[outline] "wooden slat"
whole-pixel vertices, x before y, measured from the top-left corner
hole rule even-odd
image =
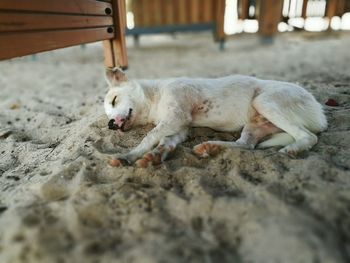
[[[213,17],[213,0],[203,0],[203,6],[202,21],[205,23],[212,22],[214,20]]]
[[[104,28],[92,29],[59,30],[57,31],[42,31],[26,33],[4,33],[0,34],[0,60],[41,52],[80,44],[98,41],[111,38],[115,34],[107,32],[107,27]]]
[[[173,14],[174,12],[173,19],[173,23],[176,25],[178,25],[180,20],[179,19],[179,1],[174,1],[173,6]]]
[[[103,2],[92,0],[29,0],[0,0],[0,10],[6,10],[29,11],[42,12],[59,13],[74,14],[97,15],[106,15],[106,9],[112,10],[110,3]]]
[[[224,26],[224,18],[226,1],[224,0],[219,0],[215,1],[215,9],[216,15],[215,24],[216,22],[215,39],[218,41],[222,41],[225,39]]]
[[[238,8],[239,12],[238,13],[238,17],[243,20],[249,18],[249,0],[240,0],[238,1],[239,5],[238,3]]]
[[[303,0],[302,11],[302,15],[301,15],[303,19],[304,17],[304,20],[307,16],[307,10],[308,0]]]
[[[330,19],[334,16],[336,15],[337,10],[338,0],[328,0],[327,2],[325,16],[329,18]]]
[[[170,25],[174,24],[174,11],[173,0],[162,0],[165,1],[165,15],[164,13],[165,19],[165,23],[166,25]]]
[[[139,1],[132,1],[132,6],[131,4],[132,11],[134,15],[134,22],[136,27],[141,26],[142,26],[143,22],[143,11],[142,13],[143,5],[143,1],[141,0],[137,0]]]
[[[156,20],[155,22],[156,15],[155,17],[156,11],[156,7],[154,1],[155,0],[147,0],[147,12],[150,14],[149,19],[149,24],[153,26],[156,25]]]
[[[106,68],[114,68],[116,65],[113,50],[112,41],[110,40],[105,40],[103,41],[104,59],[104,64]]]
[[[0,32],[18,31],[31,30],[54,29],[86,28],[96,27],[107,26],[113,25],[112,17],[108,16],[90,16],[68,15],[61,15],[41,14],[37,14],[8,12],[2,13],[0,11]]]
[[[178,0],[179,3],[178,4],[179,20],[178,19],[180,25],[181,24],[186,24],[187,20],[187,7],[186,2],[189,0]]]
[[[127,55],[126,51],[125,34],[125,17],[126,13],[125,6],[125,0],[112,0],[112,5],[114,12],[113,18],[115,27],[115,36],[111,41],[113,51],[114,59],[115,66],[119,66],[125,69],[128,65]]]
[[[259,1],[260,4],[259,17],[258,22],[259,20],[259,32],[262,36],[266,37],[270,37],[274,35],[278,31],[277,28],[278,24],[281,20],[283,3],[283,0],[263,0]]]
[[[143,16],[142,26],[150,26],[151,24],[151,20],[152,14],[150,12],[150,5],[148,4],[148,0],[140,0],[138,1],[142,2],[142,18]]]
[[[190,3],[190,8],[191,12],[190,10],[191,17],[190,22],[193,23],[199,23],[199,0],[191,0]]]

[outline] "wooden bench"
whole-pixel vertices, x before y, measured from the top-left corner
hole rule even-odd
[[[127,60],[125,42],[125,0],[106,0],[102,1],[92,0],[0,0],[0,60],[3,60],[12,58],[65,47],[99,41],[103,41],[106,67],[112,67],[119,66],[123,68],[127,68]]]

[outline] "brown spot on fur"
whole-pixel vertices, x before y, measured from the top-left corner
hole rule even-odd
[[[142,159],[148,162],[151,162],[153,165],[157,165],[161,163],[161,153],[159,152],[149,152],[145,154]],[[144,161],[143,161],[140,163],[144,163]]]
[[[206,153],[206,149],[204,145],[205,144],[201,144],[194,146],[193,151],[195,154],[201,157],[203,157]]]
[[[267,123],[269,123],[269,122],[265,117],[260,114],[256,113],[251,119],[252,120],[250,120],[252,124],[254,124],[259,125],[257,126],[263,125]]]
[[[218,145],[210,143],[203,143],[198,145],[193,148],[193,152],[197,155],[201,157],[205,157],[209,155],[212,156],[213,156],[217,155],[220,151],[221,147]]]
[[[215,144],[205,143],[206,150],[208,154],[212,156],[217,155],[220,151],[220,146]]]
[[[204,112],[207,108],[208,107],[201,104],[198,105],[194,105],[194,106],[192,110],[191,115],[194,116],[200,113],[201,111],[202,113],[204,109]]]
[[[146,153],[143,157],[143,159],[147,160],[148,161],[152,161],[154,157],[152,153],[150,152]]]
[[[117,167],[122,166],[122,164],[120,160],[116,159],[112,159],[108,161],[108,164],[113,167]]]
[[[140,159],[135,162],[135,165],[140,168],[147,168],[149,164],[149,160],[147,160],[143,158],[144,159]]]
[[[281,131],[281,130],[262,115],[260,114],[256,111],[254,111],[249,123],[244,127],[242,134],[244,133],[247,138],[247,143],[254,144],[258,143],[260,140],[269,135],[271,135],[277,132]]]

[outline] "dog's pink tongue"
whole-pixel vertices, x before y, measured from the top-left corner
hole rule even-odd
[[[115,117],[115,124],[119,126],[120,128],[122,126],[125,121],[126,120],[122,117],[120,116],[116,116],[118,117]]]

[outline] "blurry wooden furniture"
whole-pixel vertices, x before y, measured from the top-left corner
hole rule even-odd
[[[278,23],[281,21],[282,15],[283,0],[262,0],[258,2],[259,6],[259,16],[258,14],[259,31],[260,35],[265,38],[270,38],[278,32]]]
[[[104,40],[105,63],[106,67],[114,67],[116,66],[127,67],[127,62],[124,33],[125,31],[125,4],[124,0],[106,0],[102,1],[90,0],[0,0],[0,60],[8,59],[12,58],[75,45]]]
[[[305,19],[309,17],[327,17],[329,20],[335,16],[341,16],[350,10],[350,1],[346,0],[328,0],[324,2],[317,0],[307,0],[299,1],[297,5],[289,0],[238,0],[237,2],[238,18],[242,20],[249,19],[257,19],[259,24],[259,33],[262,37],[267,39],[272,37],[278,33],[278,23],[283,21],[287,24],[290,18],[303,18]],[[293,25],[294,29],[299,30],[304,29],[303,24],[299,27]]]
[[[126,35],[133,35],[137,41],[139,36],[144,34],[169,33],[191,31],[198,31],[209,30],[213,32],[215,40],[220,42],[222,46],[225,40],[224,27],[225,0],[130,0],[128,2],[127,11],[132,13],[134,18],[134,27],[126,30]]]

